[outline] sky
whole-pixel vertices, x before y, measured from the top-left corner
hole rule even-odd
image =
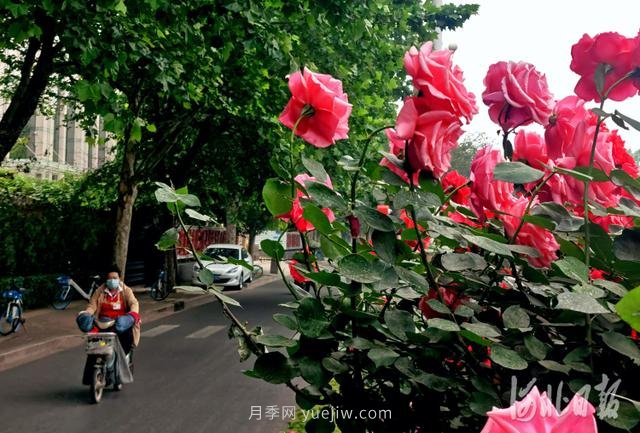
[[[495,133],[498,127],[489,120],[486,107],[480,99],[484,89],[483,80],[490,65],[499,61],[524,61],[532,64],[546,76],[550,90],[558,100],[572,94],[579,77],[569,69],[571,58],[571,47],[586,33],[592,36],[602,32],[615,31],[627,37],[635,36],[640,28],[640,0],[467,0],[444,0],[443,3],[475,3],[480,5],[478,14],[471,17],[458,31],[447,31],[442,34],[443,48],[453,43],[458,46],[452,60],[464,70],[465,86],[476,95],[480,112],[465,129],[469,132],[484,132],[494,140],[499,141]],[[616,109],[633,118],[640,119],[640,95],[623,102],[608,101],[604,107],[610,111]],[[640,149],[640,131],[620,131],[630,149]]]

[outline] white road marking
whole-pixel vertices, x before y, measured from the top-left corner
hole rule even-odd
[[[196,339],[201,339],[206,338],[226,328],[225,326],[215,325],[207,326],[185,337],[187,338]]]
[[[146,337],[155,337],[167,332],[168,332],[180,326],[181,325],[160,325],[158,326],[153,328],[147,331],[141,333],[141,336]]]

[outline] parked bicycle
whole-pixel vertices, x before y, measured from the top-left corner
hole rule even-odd
[[[52,303],[53,308],[59,310],[65,309],[71,302],[73,295],[72,288],[84,298],[84,299],[89,300],[96,289],[100,286],[99,282],[101,278],[97,275],[91,277],[91,284],[88,292],[86,292],[69,276],[64,275],[57,278],[57,282],[59,286],[54,295]]]
[[[5,290],[0,293],[0,335],[4,336],[16,331],[19,326],[24,324],[25,320],[22,316],[23,308],[23,295],[26,289],[18,287],[13,281],[12,284],[12,288],[8,290]]]
[[[264,272],[262,266],[254,264],[253,266],[252,275],[252,279],[256,279],[262,277]]]
[[[170,288],[168,287],[166,273],[164,270],[160,270],[158,277],[154,281],[149,290],[149,293],[152,299],[159,301],[164,300],[170,293]]]

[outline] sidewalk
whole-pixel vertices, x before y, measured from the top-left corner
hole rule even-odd
[[[73,301],[65,310],[54,310],[52,307],[25,311],[23,316],[26,320],[25,326],[18,328],[17,332],[0,338],[0,372],[17,366],[81,344],[83,340],[83,334],[78,330],[75,321],[78,312],[86,306],[86,300]],[[134,286],[133,289],[139,302],[142,320],[142,330],[152,322],[185,309],[189,309],[215,300],[212,294],[180,291],[171,294],[168,298],[162,301],[154,301],[148,294],[148,289],[142,286]],[[277,275],[266,274],[247,286],[246,290],[252,290],[278,279]]]

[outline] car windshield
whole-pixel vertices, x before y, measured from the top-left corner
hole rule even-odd
[[[240,249],[228,248],[224,248],[214,247],[212,248],[208,248],[204,253],[206,256],[219,261],[223,261],[227,258],[240,259],[239,253]]]

